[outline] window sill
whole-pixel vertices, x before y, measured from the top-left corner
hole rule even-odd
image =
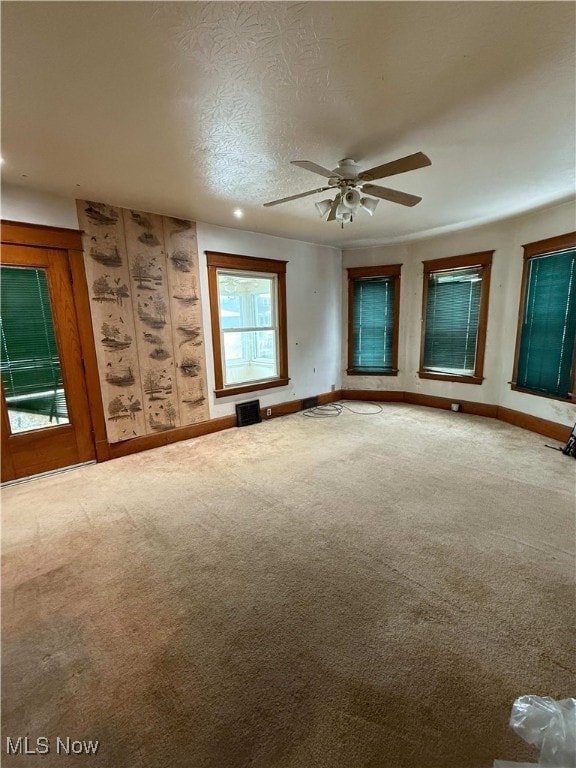
[[[383,370],[379,371],[377,370],[363,371],[355,369],[347,369],[345,374],[352,376],[398,376],[398,369],[388,370]]]
[[[286,386],[290,380],[289,378],[282,378],[268,381],[261,381],[237,386],[214,390],[216,398],[220,398],[262,390],[272,388]]]
[[[511,384],[511,390],[535,396],[567,403],[576,403],[576,393],[569,393],[567,397],[561,397],[561,396],[528,389],[518,386],[512,382],[508,382]]]
[[[465,375],[446,374],[427,371],[419,371],[417,375],[421,378],[455,382],[480,385],[483,383],[484,378],[480,377]]]

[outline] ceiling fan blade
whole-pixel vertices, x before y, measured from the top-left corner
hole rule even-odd
[[[400,159],[378,166],[372,168],[359,174],[359,180],[370,181],[402,173],[431,165],[430,159],[423,152],[418,152]]]
[[[302,193],[287,197],[277,200],[265,203],[263,207],[268,207],[273,206],[304,197],[331,189],[333,187],[323,187],[317,189]]]
[[[389,201],[411,207],[419,203],[423,199],[420,197],[392,189],[370,184],[364,184],[362,187],[362,192]]]
[[[295,165],[299,167],[303,168],[328,178],[337,177],[341,176],[337,173],[325,168],[313,162],[305,160],[300,161],[291,161],[291,164]]]
[[[339,203],[340,203],[341,195],[337,195],[332,204],[329,214],[327,218],[327,221],[331,221],[336,219],[336,214]]]

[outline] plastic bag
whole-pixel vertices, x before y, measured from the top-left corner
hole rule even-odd
[[[510,724],[514,731],[528,743],[540,747],[540,760],[536,765],[542,768],[576,768],[576,698],[571,698],[558,701],[551,698],[527,695],[520,697],[514,702],[510,719]],[[494,768],[527,768],[530,764],[495,761]]]

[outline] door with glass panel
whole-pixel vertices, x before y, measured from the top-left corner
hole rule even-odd
[[[14,245],[2,245],[0,281],[1,301],[0,308],[2,404],[2,481],[11,480],[89,461],[95,457],[91,423],[67,252],[61,250]]]

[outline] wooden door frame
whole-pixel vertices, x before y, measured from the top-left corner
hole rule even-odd
[[[63,252],[66,257],[71,278],[73,299],[84,370],[84,376],[97,461],[104,461],[111,458],[110,447],[107,439],[106,428],[90,308],[90,300],[85,273],[81,230],[67,229],[27,223],[1,220],[0,241],[4,244],[53,249]],[[1,434],[6,435],[5,428]]]

